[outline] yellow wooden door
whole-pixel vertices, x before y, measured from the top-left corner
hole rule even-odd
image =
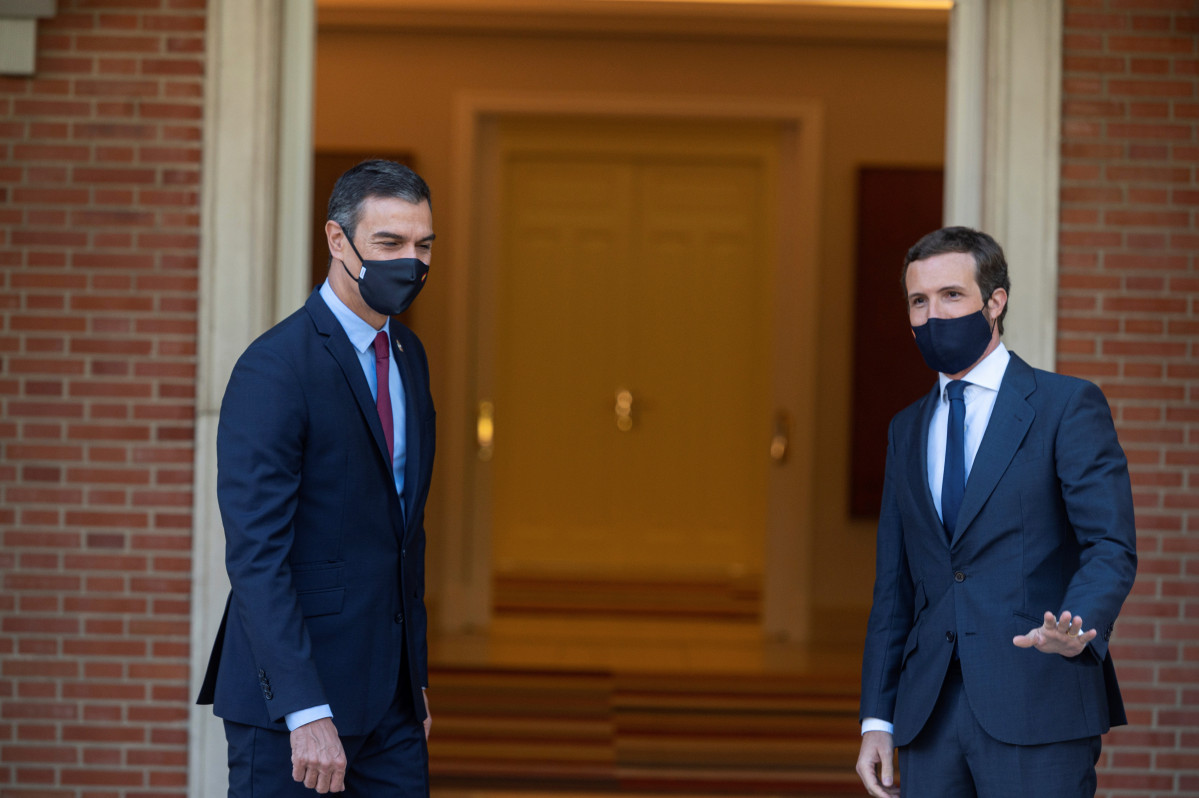
[[[491,521],[497,605],[505,606],[504,586],[522,579],[650,584],[736,582],[760,587],[764,556],[772,409],[770,394],[770,279],[774,245],[774,177],[777,134],[766,124],[525,122],[506,123],[500,132],[500,255],[496,280],[493,402],[495,418]],[[700,596],[693,610],[713,606]],[[577,605],[565,594],[562,607]]]

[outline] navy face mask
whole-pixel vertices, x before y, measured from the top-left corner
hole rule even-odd
[[[924,325],[913,327],[916,343],[927,365],[935,371],[947,374],[958,374],[973,365],[984,353],[992,337],[992,326],[981,309],[977,313],[955,318],[930,318]]]
[[[346,239],[361,262],[359,274],[356,278],[342,262],[347,274],[358,283],[361,296],[368,306],[378,313],[388,316],[398,315],[406,310],[422,289],[429,272],[429,266],[417,258],[404,258],[388,260],[364,260],[347,234]]]

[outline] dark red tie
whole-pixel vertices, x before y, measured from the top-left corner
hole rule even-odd
[[[394,457],[394,430],[391,403],[388,384],[389,366],[389,343],[386,331],[379,331],[376,336],[374,342],[377,383],[377,396],[376,405],[385,436],[389,458]]]

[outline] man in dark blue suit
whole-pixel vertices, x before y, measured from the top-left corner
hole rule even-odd
[[[1114,622],[1134,580],[1136,565],[1134,517],[1127,466],[1104,395],[1092,383],[1032,368],[1004,347],[1000,339],[1010,284],[1002,250],[990,236],[960,226],[929,233],[907,253],[902,280],[914,337],[928,365],[940,374],[932,392],[894,417],[889,432],[884,493],[878,529],[875,585],[863,660],[861,712],[863,735],[857,770],[870,795],[915,798],[1078,798],[1094,795],[1101,734],[1126,720],[1108,648]],[[899,748],[900,787],[896,787],[892,753]]]
[[[299,310],[254,341],[236,363],[224,395],[217,434],[218,496],[226,537],[226,564],[232,588],[199,698],[224,720],[229,749],[230,796],[287,796],[344,791],[354,796],[428,796],[427,618],[424,603],[425,507],[434,456],[434,414],[424,350],[416,335],[391,317],[405,310],[426,281],[433,235],[429,187],[409,168],[386,161],[366,161],[341,175],[331,195],[325,231],[331,259],[327,280]]]

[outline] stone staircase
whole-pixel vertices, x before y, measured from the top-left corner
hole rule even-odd
[[[497,789],[550,792],[554,791],[761,796],[810,796],[814,798],[862,794],[853,769],[858,750],[856,674],[721,675],[617,672],[602,668],[587,670],[446,666],[434,668],[434,728],[429,750],[434,790]]]

